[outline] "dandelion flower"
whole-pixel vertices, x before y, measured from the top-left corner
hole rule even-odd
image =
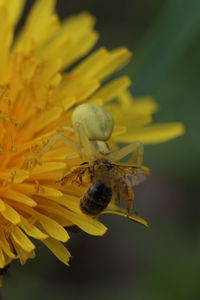
[[[84,187],[62,186],[56,182],[63,178],[63,173],[80,164],[80,156],[72,157],[67,163],[63,160],[71,151],[70,147],[59,141],[45,153],[33,168],[23,168],[26,161],[46,145],[51,137],[63,126],[71,126],[71,118],[74,108],[81,103],[95,103],[103,106],[112,113],[115,121],[115,126],[111,140],[111,146],[116,147],[116,142],[130,143],[138,140],[145,143],[153,143],[165,141],[183,133],[183,126],[179,124],[157,125],[150,125],[152,113],[158,108],[151,98],[133,99],[127,89],[130,85],[130,79],[124,76],[102,86],[102,82],[112,73],[118,70],[130,60],[131,54],[125,47],[110,51],[103,48],[98,49],[86,58],[71,71],[64,71],[79,59],[86,55],[92,48],[98,39],[98,35],[93,29],[95,21],[93,16],[87,13],[82,13],[61,22],[54,10],[55,0],[39,0],[35,1],[23,28],[15,39],[14,32],[24,6],[24,0],[1,0],[0,5],[0,42],[1,46],[0,59],[0,120],[1,124],[0,143],[1,166],[0,171],[0,268],[3,268],[14,259],[19,259],[23,265],[29,258],[35,258],[35,250],[34,239],[41,240],[63,263],[68,264],[70,254],[63,244],[70,238],[66,228],[75,225],[89,234],[96,235],[103,235],[106,231],[106,227],[96,219],[81,213],[79,206],[80,197],[84,194]],[[75,141],[74,133],[65,131],[65,136]],[[139,216],[137,221],[146,224]]]

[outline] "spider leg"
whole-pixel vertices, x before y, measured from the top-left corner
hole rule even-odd
[[[138,164],[136,165],[141,166],[143,162],[144,148],[142,143],[140,142],[134,142],[133,144],[127,145],[116,151],[111,153],[110,156],[114,158],[116,160],[120,160],[130,154],[133,153],[132,159],[133,163]]]
[[[35,154],[35,157],[38,158],[45,154],[50,148],[52,148],[55,143],[55,142],[60,141],[61,141],[66,145],[73,149],[74,150],[78,149],[77,148],[76,144],[71,140],[65,136],[62,135],[62,134],[56,133],[58,134],[53,135],[48,142],[40,151]]]
[[[66,162],[67,163],[70,159],[74,158],[78,158],[76,157],[78,156],[76,152],[73,152],[69,154],[64,158],[65,163]]]
[[[23,165],[22,168],[25,169],[30,169],[40,162],[38,162],[38,161],[40,157],[44,155],[48,150],[52,148],[54,144],[58,141],[61,141],[66,145],[72,149],[76,151],[77,151],[77,147],[76,143],[71,140],[65,136],[59,133],[56,133],[56,134],[52,136],[44,147],[39,151],[31,158],[26,160]]]
[[[117,185],[114,185],[113,189],[115,196],[115,200],[118,205],[120,205],[121,197],[121,186],[119,184],[115,184]]]
[[[72,127],[64,126],[62,127],[58,129],[57,128],[57,132],[62,132],[66,131],[74,133],[74,129]]]
[[[76,143],[71,140],[67,137],[63,135],[60,133],[58,132],[62,132],[66,131],[70,132],[74,132],[73,128],[65,126],[63,126],[57,130],[58,133],[52,136],[49,140],[47,144],[38,152],[35,155],[36,158],[39,158],[46,153],[49,149],[53,147],[53,146],[57,141],[61,141],[66,145],[70,147],[71,149],[76,150],[77,150],[77,146]]]
[[[122,181],[123,182],[120,182],[113,187],[113,189],[116,194],[116,200],[117,204],[120,204],[121,197],[121,193],[123,192],[124,198],[126,204],[127,216],[129,216],[131,214],[132,210],[132,206],[134,197],[134,193],[132,188],[131,185],[126,182]]]

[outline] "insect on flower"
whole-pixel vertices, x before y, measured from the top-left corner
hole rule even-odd
[[[142,166],[143,146],[138,140],[147,144],[164,142],[183,134],[185,129],[181,123],[159,124],[152,124],[152,114],[157,111],[157,105],[151,97],[142,97],[135,99],[129,91],[131,81],[128,76],[121,76],[109,81],[109,76],[115,73],[128,63],[132,56],[130,51],[124,46],[109,51],[103,46],[91,52],[99,36],[94,27],[96,19],[90,13],[84,12],[61,21],[55,10],[56,0],[35,0],[19,33],[15,34],[25,4],[29,2],[24,0],[0,0],[0,20],[1,24],[0,39],[0,121],[1,125],[0,144],[1,165],[0,170],[0,280],[5,267],[15,260],[19,260],[22,265],[29,259],[35,258],[37,247],[34,238],[45,245],[59,260],[68,265],[71,255],[64,245],[70,238],[68,231],[78,229],[95,236],[102,236],[108,229],[98,218],[99,214],[108,213],[124,216],[147,227],[147,222],[132,212],[133,196],[132,187],[148,176],[148,169]],[[95,198],[100,201],[100,207],[91,213],[91,204]],[[120,161],[127,155],[131,156],[131,163],[123,165]],[[121,200],[126,200],[126,209],[117,203]],[[125,143],[126,147],[118,147],[118,143]],[[102,194],[106,202],[102,205]],[[98,195],[99,185],[102,191]],[[86,203],[90,209],[86,211]],[[78,174],[80,179],[75,180]]]
[[[61,140],[66,144],[76,150],[66,157],[66,163],[70,157],[78,152],[80,157],[89,159],[84,161],[77,167],[63,177],[59,182],[62,185],[67,184],[68,182],[80,185],[84,184],[84,178],[87,177],[86,181],[90,183],[90,187],[80,201],[80,207],[83,213],[95,217],[101,214],[113,199],[114,203],[119,203],[121,199],[125,199],[127,216],[131,215],[132,211],[132,203],[134,198],[133,187],[145,180],[149,173],[149,169],[142,166],[143,154],[143,146],[139,141],[115,151],[111,151],[107,143],[113,131],[114,122],[110,113],[102,107],[96,104],[81,104],[74,110],[72,117],[72,122],[73,128],[69,127],[62,128],[62,130],[74,131],[77,142],[74,142],[60,133],[58,133],[51,137],[48,143],[37,153],[33,159],[35,160],[42,156],[57,140]],[[134,161],[133,165],[122,164],[117,161],[131,153],[133,153]]]
[[[133,166],[121,165],[113,163],[106,159],[100,158],[93,161],[90,165],[87,161],[81,166],[72,171],[71,173],[65,176],[61,180],[61,185],[69,181],[74,182],[78,184],[82,184],[82,177],[87,173],[89,176],[89,180],[91,185],[83,197],[80,202],[80,207],[83,213],[93,216],[98,216],[108,205],[112,199],[113,195],[116,202],[120,202],[121,197],[125,199],[126,203],[127,215],[131,214],[132,203],[134,196],[133,192],[132,187],[138,184],[144,180],[147,176],[148,172],[146,168],[137,166]]]

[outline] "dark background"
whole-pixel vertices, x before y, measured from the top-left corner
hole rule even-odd
[[[155,122],[168,122],[179,121],[185,124],[187,134],[167,143],[145,147],[145,164],[151,167],[152,173],[150,179],[137,189],[135,206],[138,214],[148,220],[151,226],[147,229],[124,218],[108,215],[101,218],[110,229],[104,237],[93,237],[84,233],[72,234],[68,247],[73,256],[69,268],[62,264],[45,248],[40,246],[37,250],[37,258],[21,267],[18,261],[12,265],[2,291],[4,299],[50,299],[100,299],[169,300],[200,299],[200,245],[199,230],[200,226],[199,213],[199,172],[200,162],[199,158],[200,142],[199,136],[200,88],[199,80],[200,76],[200,0],[136,0],[110,1],[100,0],[67,0],[58,0],[57,9],[62,18],[86,9],[97,17],[97,30],[101,36],[98,46],[105,46],[109,49],[123,45],[128,47],[134,54],[132,62],[122,71],[133,79],[132,91],[136,95],[151,95],[156,97],[161,109],[155,116]],[[27,7],[35,1],[27,1]]]

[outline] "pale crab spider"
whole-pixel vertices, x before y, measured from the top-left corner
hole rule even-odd
[[[135,142],[131,144],[125,146],[115,151],[110,151],[109,147],[107,142],[111,136],[113,131],[114,123],[112,116],[108,111],[101,106],[94,104],[88,103],[90,104],[82,104],[78,106],[74,111],[72,115],[72,127],[65,126],[59,129],[58,133],[55,133],[49,140],[46,145],[31,158],[28,162],[31,165],[36,163],[57,141],[61,141],[74,151],[66,156],[65,161],[77,155],[77,152],[80,157],[86,157],[90,160],[94,160],[98,158],[106,158],[111,160],[118,161],[132,153],[133,155],[133,161],[137,166],[141,166],[143,161],[143,157],[144,151],[142,142]],[[69,131],[74,133],[76,137],[76,142],[72,140],[59,132]]]

